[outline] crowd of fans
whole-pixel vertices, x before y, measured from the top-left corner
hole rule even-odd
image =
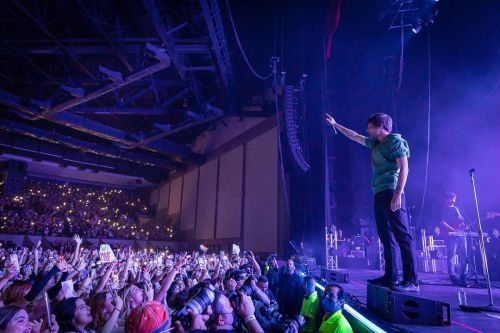
[[[271,256],[264,263],[250,251],[228,257],[224,253],[208,254],[198,251],[191,253],[173,253],[167,250],[159,251],[134,250],[128,247],[114,247],[112,256],[99,249],[88,247],[84,248],[80,237],[75,235],[73,248],[42,249],[39,243],[31,248],[13,246],[0,249],[0,265],[5,268],[0,279],[0,333],[57,332],[131,332],[135,333],[205,331],[224,332],[353,332],[348,322],[341,314],[343,291],[340,286],[332,284],[327,286],[323,296],[316,292],[314,278],[298,274],[291,259],[283,267],[279,267],[276,257]]]
[[[172,237],[172,229],[152,223],[138,224],[138,216],[148,214],[149,207],[137,192],[128,190],[116,189],[69,184],[36,179],[30,179],[26,182],[23,192],[16,196],[0,195],[0,233],[10,233],[51,236],[70,236],[77,233],[86,238],[115,238],[145,240],[163,240],[167,237]]]
[[[323,332],[352,332],[349,322],[343,317],[341,309],[344,299],[342,287],[332,284],[327,286],[323,295],[318,295],[314,278],[298,273],[293,260],[289,260],[280,268],[276,256],[270,256],[264,263],[250,251],[228,257],[224,253],[212,254],[197,250],[191,254],[170,252],[166,249],[135,249],[118,245],[96,248],[89,242],[82,244],[82,238],[116,238],[146,240],[162,240],[171,235],[173,230],[151,223],[140,224],[137,216],[148,213],[148,206],[138,193],[121,189],[103,188],[35,179],[28,179],[22,193],[15,196],[0,195],[0,233],[69,237],[59,246],[47,243],[21,248],[11,242],[0,244],[0,320],[0,333],[115,332],[145,333],[210,331],[215,332]]]

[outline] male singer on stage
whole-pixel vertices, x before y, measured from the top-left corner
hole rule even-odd
[[[409,291],[414,292],[419,291],[419,287],[415,268],[413,240],[409,230],[404,190],[409,171],[408,163],[409,153],[409,147],[406,141],[398,134],[392,134],[392,120],[389,115],[381,113],[371,115],[367,122],[367,131],[369,138],[338,124],[331,115],[327,114],[326,119],[327,123],[350,139],[370,149],[373,170],[372,187],[374,194],[374,209],[378,235],[384,247],[385,273],[382,277],[376,279],[368,280],[369,283],[386,286],[398,291]],[[398,272],[396,262],[396,241],[399,245],[403,267],[403,281],[398,284]]]

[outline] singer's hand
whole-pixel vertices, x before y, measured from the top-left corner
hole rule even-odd
[[[394,212],[400,209],[401,209],[402,203],[401,193],[395,192],[391,201],[391,205],[390,206],[392,211]]]
[[[326,120],[329,125],[333,127],[334,127],[334,126],[336,123],[335,119],[329,114],[326,114]]]

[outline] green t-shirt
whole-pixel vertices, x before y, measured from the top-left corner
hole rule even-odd
[[[342,310],[339,310],[334,313],[326,320],[322,323],[319,329],[320,333],[353,333],[352,328],[347,319],[342,315]]]
[[[395,134],[391,133],[384,138],[381,142],[375,139],[365,138],[365,146],[369,148],[371,152],[371,160],[373,171],[372,184],[371,184],[374,194],[387,190],[396,190],[400,170],[395,159],[406,156],[408,159],[410,154],[408,143],[402,138],[400,134]]]
[[[300,312],[301,315],[308,318],[307,323],[301,328],[300,332],[316,332],[318,327],[318,321],[317,317],[320,303],[319,302],[319,298],[316,291],[315,291],[307,297],[303,299],[302,306]]]

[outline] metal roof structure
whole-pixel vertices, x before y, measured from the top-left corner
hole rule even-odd
[[[118,173],[147,175],[157,181],[173,170],[185,170],[189,165],[202,162],[204,157],[192,151],[189,144],[218,119],[234,112],[234,99],[235,81],[220,8],[216,0],[163,1],[149,0],[126,1],[110,0],[30,1],[6,0],[0,2],[0,113],[0,151],[77,165],[95,170],[111,169]]]

